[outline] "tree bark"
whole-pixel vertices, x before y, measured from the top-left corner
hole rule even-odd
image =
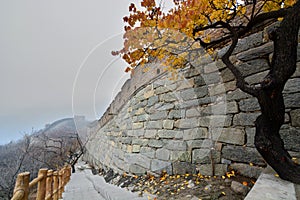
[[[255,144],[256,148],[266,161],[278,174],[281,178],[295,183],[300,184],[300,166],[294,162],[288,152],[284,149],[284,144],[280,136],[279,131],[284,122],[285,108],[283,96],[282,92],[285,84],[295,71],[296,70],[298,35],[300,19],[300,0],[295,5],[288,13],[277,29],[270,34],[271,38],[274,42],[274,51],[269,74],[263,80],[261,89],[258,92],[257,96],[261,109],[262,114],[257,119],[255,123],[256,127]]]

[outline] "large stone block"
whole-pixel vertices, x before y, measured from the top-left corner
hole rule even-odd
[[[131,164],[129,167],[129,172],[137,175],[142,175],[146,173],[147,169],[144,168],[140,166],[135,164]]]
[[[256,48],[252,48],[244,52],[237,54],[237,58],[242,61],[247,61],[252,60],[258,58],[260,58],[269,54],[273,52],[273,43],[270,42]]]
[[[151,159],[146,156],[141,154],[137,154],[127,153],[126,155],[125,153],[124,161],[130,164],[136,164],[142,166],[143,168],[150,169],[151,161]]]
[[[223,128],[221,129],[213,129],[210,131],[212,135],[212,139],[216,141],[227,143],[234,144],[242,145],[245,144],[245,133],[244,129],[238,128]]]
[[[240,174],[247,177],[252,178],[253,178],[257,179],[261,173],[264,169],[265,168],[254,166],[250,166],[249,164],[239,163],[234,163],[230,165],[231,168],[236,171]]]
[[[200,174],[207,176],[213,176],[211,175],[221,176],[226,174],[228,166],[225,164],[213,164],[215,165],[209,164],[203,164],[199,165],[196,165],[197,168]],[[213,167],[214,165],[214,170],[215,174],[213,174]]]
[[[155,157],[160,160],[163,160],[168,161],[170,158],[170,151],[166,149],[162,148],[157,150],[156,149]]]
[[[159,130],[157,136],[160,138],[166,139],[170,139],[174,138],[175,139],[179,139],[183,138],[183,131],[177,130]]]
[[[164,120],[163,123],[163,128],[165,129],[169,129],[170,130],[174,128],[174,120]]]
[[[265,162],[261,156],[257,151],[255,148],[246,147],[240,146],[236,146],[226,145],[228,146],[224,146],[222,150],[222,157],[232,161],[248,163],[254,163],[260,165],[265,165]]]
[[[144,122],[146,123],[145,128],[148,129],[162,129],[162,121],[146,121],[148,122]]]
[[[145,132],[144,137],[147,138],[155,138],[157,134],[158,131],[156,130],[145,130]]]
[[[183,140],[191,140],[202,139],[207,138],[208,134],[208,132],[206,128],[194,128],[185,130],[184,129]]]
[[[220,163],[221,158],[221,154],[220,152],[209,149],[196,149],[192,151],[192,163],[197,164],[208,164],[212,162],[216,163]]]
[[[170,160],[172,161],[176,161],[191,162],[191,152],[187,151],[171,151],[170,154]]]
[[[200,117],[199,120],[200,126],[205,127],[227,127],[231,125],[232,117],[232,115],[210,115],[212,116],[208,116]]]
[[[293,151],[300,151],[300,128],[297,128],[292,127],[288,128],[283,128],[280,130],[280,134],[282,139],[284,143],[284,147],[288,150]]]
[[[141,147],[140,152],[141,154],[148,157],[152,159],[155,158],[155,149],[150,147]]]
[[[155,159],[154,158],[151,162],[151,171],[158,173],[160,173],[165,170],[168,174],[173,174],[172,165],[172,163],[170,162],[163,161]]]
[[[162,140],[150,139],[148,145],[150,147],[160,148],[163,147],[164,143]]]
[[[175,128],[186,129],[197,127],[200,125],[199,122],[200,121],[196,118],[191,118],[187,119],[180,119],[176,121],[175,122],[174,126]]]
[[[170,111],[168,117],[170,119],[180,119],[185,117],[185,110],[174,110],[174,109]]]
[[[255,98],[251,98],[247,99],[244,99],[239,102],[239,106],[240,110],[245,112],[254,111],[259,111],[260,109],[260,107],[257,99]]]
[[[166,119],[168,115],[167,111],[157,111],[153,113],[150,115],[150,120],[157,120]]]
[[[284,94],[284,101],[286,108],[299,108],[300,106],[300,93],[293,93],[291,94]]]
[[[179,140],[166,140],[165,148],[171,150],[183,151],[187,150],[187,145],[185,141]]]
[[[254,126],[254,123],[256,119],[260,114],[260,113],[256,112],[258,113],[241,113],[234,115],[233,121],[233,125],[244,126]]]
[[[292,126],[299,127],[300,127],[300,109],[296,109],[291,111],[290,110],[291,122]]]
[[[207,87],[199,87],[195,88],[191,88],[184,90],[180,92],[180,98],[184,100],[184,101],[189,100],[190,100],[203,97],[207,95],[208,94],[208,90]]]
[[[173,165],[173,174],[195,174],[197,173],[196,169],[196,165],[192,164],[188,162],[174,162]]]

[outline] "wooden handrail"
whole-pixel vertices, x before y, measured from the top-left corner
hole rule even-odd
[[[30,177],[30,173],[26,172],[18,174],[14,190],[14,194],[11,200],[28,200],[28,197],[30,189],[37,185],[37,193],[36,200],[57,200],[61,198],[64,191],[64,187],[70,179],[71,173],[71,166],[67,166],[58,171],[49,170],[44,168],[39,170],[38,176],[29,183]]]

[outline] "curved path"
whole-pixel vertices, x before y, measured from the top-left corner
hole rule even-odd
[[[125,189],[106,183],[103,177],[97,175],[93,175],[90,169],[82,165],[78,164],[76,168],[77,168],[76,173],[73,173],[70,180],[66,186],[63,195],[63,200],[143,200],[154,199],[146,196],[140,198],[137,193],[132,193]],[[79,168],[84,169],[84,170],[77,169]]]

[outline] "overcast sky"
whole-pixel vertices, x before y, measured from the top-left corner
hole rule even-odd
[[[86,115],[88,120],[95,120],[101,116],[122,84],[129,77],[124,72],[125,64],[119,59],[110,55],[111,50],[119,50],[122,45],[123,18],[128,12],[128,5],[132,2],[137,2],[137,0],[47,0],[0,0],[0,90],[1,94],[0,105],[0,144],[21,138],[24,133],[31,133],[32,128],[38,130],[48,123],[67,117],[71,117],[75,114]]]

